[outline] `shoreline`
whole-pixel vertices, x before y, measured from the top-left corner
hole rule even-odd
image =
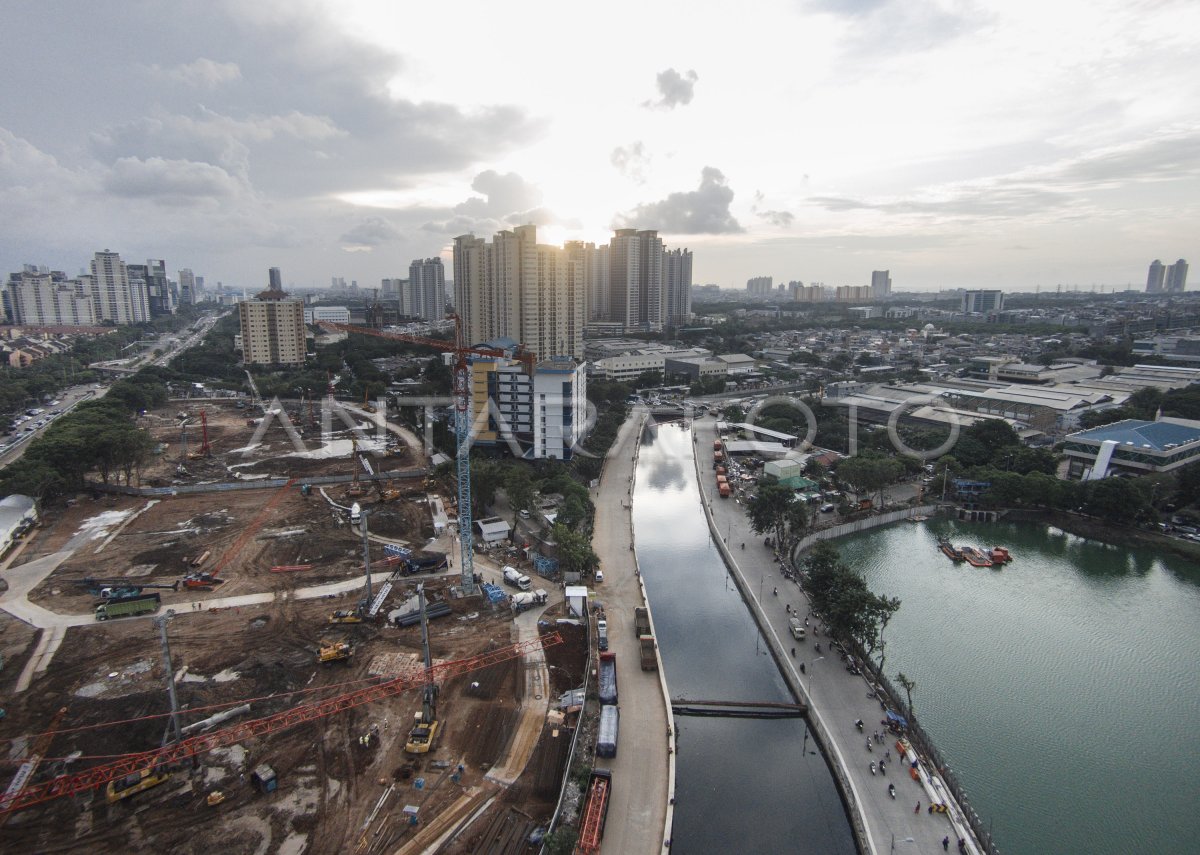
[[[873,855],[890,851],[891,842],[903,835],[931,851],[940,846],[943,836],[965,840],[965,850],[975,855],[985,852],[966,818],[969,809],[958,803],[924,757],[920,758],[922,773],[914,780],[920,785],[918,805],[946,804],[948,812],[923,819],[921,811],[910,811],[894,798],[880,797],[871,786],[874,777],[846,760],[862,735],[832,729],[825,719],[853,721],[856,717],[868,722],[878,715],[878,701],[864,702],[863,687],[871,688],[860,675],[848,679],[826,665],[815,667],[829,658],[818,655],[802,680],[794,660],[786,655],[782,636],[788,632],[784,601],[800,599],[804,610],[811,608],[800,587],[778,576],[774,555],[762,545],[761,536],[751,532],[740,501],[714,504],[712,491],[705,489],[705,472],[701,466],[699,448],[716,437],[713,423],[696,421],[690,430],[695,441],[693,457],[701,500],[711,536],[764,637],[784,679],[797,698],[807,704],[811,724],[837,782],[860,851]],[[785,598],[771,597],[765,603],[758,598],[720,532],[723,527],[733,542],[746,538],[742,561],[754,561],[756,567],[770,569],[761,576],[785,586]],[[801,642],[802,658],[808,659],[819,641],[815,636],[811,645]],[[813,702],[819,684],[819,700]],[[917,514],[915,508],[902,513]]]

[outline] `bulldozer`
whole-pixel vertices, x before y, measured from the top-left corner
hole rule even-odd
[[[353,648],[349,641],[344,640],[321,641],[318,657],[318,663],[327,663],[341,661],[348,664],[353,652]]]

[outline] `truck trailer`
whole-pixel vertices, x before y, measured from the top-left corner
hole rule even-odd
[[[651,632],[649,615],[647,607],[636,607],[634,610],[634,629],[635,637],[639,637],[643,635],[649,635]]]
[[[618,694],[616,660],[616,654],[608,651],[599,655],[598,693],[601,704],[617,705],[618,701]]]
[[[614,705],[602,705],[599,723],[596,746],[596,756],[606,758],[612,758],[617,756],[619,722],[619,715],[618,708]]]
[[[129,600],[112,601],[96,606],[95,611],[95,619],[100,622],[113,618],[142,615],[158,611],[161,604],[161,597],[157,592],[146,596]]]

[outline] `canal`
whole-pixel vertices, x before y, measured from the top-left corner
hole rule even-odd
[[[668,685],[675,698],[789,702],[793,700],[711,540],[696,481],[690,432],[672,423],[656,427],[651,424],[643,434],[635,482],[633,513],[638,559],[650,600]],[[853,855],[856,850],[846,814],[829,769],[801,719],[767,720],[678,717],[677,789],[672,851],[684,855],[727,852],[783,852],[820,855]]]
[[[1192,562],[1142,549],[1109,546],[1036,523],[983,524],[937,521],[921,525],[902,523],[835,541],[844,560],[862,573],[873,591],[902,598],[902,607],[886,630],[888,674],[903,671],[918,684],[912,696],[917,716],[961,782],[981,819],[994,823],[994,840],[1004,855],[1198,852],[1194,822],[1200,712],[1200,569]],[[938,534],[948,534],[955,543],[1010,547],[1015,561],[998,571],[953,564],[936,549]]]

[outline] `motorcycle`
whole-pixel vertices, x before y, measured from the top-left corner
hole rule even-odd
[[[872,775],[876,775],[876,765],[874,761],[873,760],[870,764],[870,770]]]
[[[892,799],[894,800],[896,796],[894,784],[888,784],[888,792]]]
[[[866,747],[869,753],[873,751],[871,739],[867,739],[866,742]]]
[[[864,729],[864,725],[863,720],[859,719],[855,721],[855,725],[861,734]]]

